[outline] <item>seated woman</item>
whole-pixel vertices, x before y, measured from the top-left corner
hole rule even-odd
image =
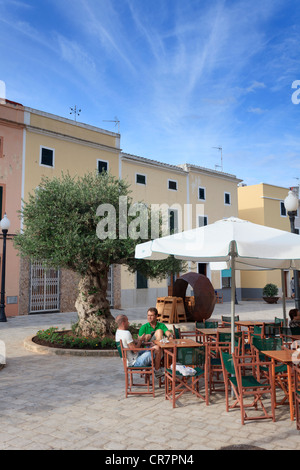
[[[289,311],[290,320],[289,325],[290,328],[300,327],[300,313],[298,309],[294,308]]]

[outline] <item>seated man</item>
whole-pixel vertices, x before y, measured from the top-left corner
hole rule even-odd
[[[116,318],[116,322],[118,326],[115,336],[115,341],[118,342],[121,340],[124,348],[134,349],[135,348],[140,348],[142,344],[145,340],[145,334],[141,335],[138,340],[134,340],[129,330],[129,323],[128,319],[126,315],[118,315]],[[152,357],[149,349],[145,349],[144,351],[128,351],[127,356],[128,366],[136,366],[147,367],[151,366]],[[161,377],[165,374],[160,368],[161,355],[159,347],[155,345],[152,348],[154,351],[155,370],[154,371],[156,379]]]
[[[290,328],[299,327],[300,327],[300,311],[299,313],[298,309],[294,308],[289,311],[290,320],[289,325]]]
[[[161,340],[164,335],[168,338],[172,337],[172,333],[168,330],[165,324],[157,321],[158,313],[157,308],[149,308],[147,314],[148,323],[143,324],[139,331],[139,337],[145,334],[145,341],[150,341],[154,339]]]

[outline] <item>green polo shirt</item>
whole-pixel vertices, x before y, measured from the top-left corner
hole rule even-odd
[[[152,327],[149,322],[145,324],[140,327],[138,335],[141,336],[144,334],[151,334],[155,331],[159,329],[161,329],[164,333],[169,330],[168,329],[164,323],[158,322],[157,323],[154,329],[153,327]]]

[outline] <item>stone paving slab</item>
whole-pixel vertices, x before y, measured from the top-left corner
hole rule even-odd
[[[76,321],[77,315],[71,312],[67,313],[23,316],[8,318],[7,323],[0,323],[0,339],[5,343],[7,364],[0,372],[0,419],[0,450],[83,450],[96,449],[109,451],[114,450],[186,451],[213,450],[234,444],[255,446],[269,450],[300,450],[300,433],[296,429],[296,423],[289,420],[289,406],[281,406],[276,411],[276,422],[268,421],[249,422],[242,426],[238,409],[226,413],[223,393],[211,395],[210,406],[206,406],[204,402],[188,395],[183,396],[177,408],[173,409],[171,403],[164,399],[164,390],[157,387],[155,398],[145,396],[124,398],[124,376],[122,362],[118,357],[89,357],[66,355],[42,355],[24,348],[24,339],[42,329],[54,326],[69,328]],[[258,302],[250,302],[237,305],[237,312],[242,319],[271,319],[282,314],[282,305],[272,306]],[[132,322],[146,321],[146,308],[124,311]],[[213,317],[219,318],[221,314],[230,314],[230,304],[217,304]],[[291,302],[287,308],[294,307]],[[112,311],[115,315],[121,311]]]

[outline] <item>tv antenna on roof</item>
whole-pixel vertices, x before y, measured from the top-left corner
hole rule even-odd
[[[220,150],[221,154],[221,165],[215,165],[215,170],[217,167],[221,168],[221,171],[223,171],[223,163],[222,152],[222,148],[221,146],[219,147],[211,147],[219,150]]]
[[[77,110],[77,107],[76,104],[74,108],[70,107],[70,114],[74,114],[74,118],[76,122],[76,116],[78,115],[79,117],[81,110],[82,109]]]
[[[116,116],[115,115],[115,119],[113,120],[103,120],[103,122],[113,122],[115,123],[115,127],[119,128],[118,129],[118,134],[120,134],[120,122]]]

